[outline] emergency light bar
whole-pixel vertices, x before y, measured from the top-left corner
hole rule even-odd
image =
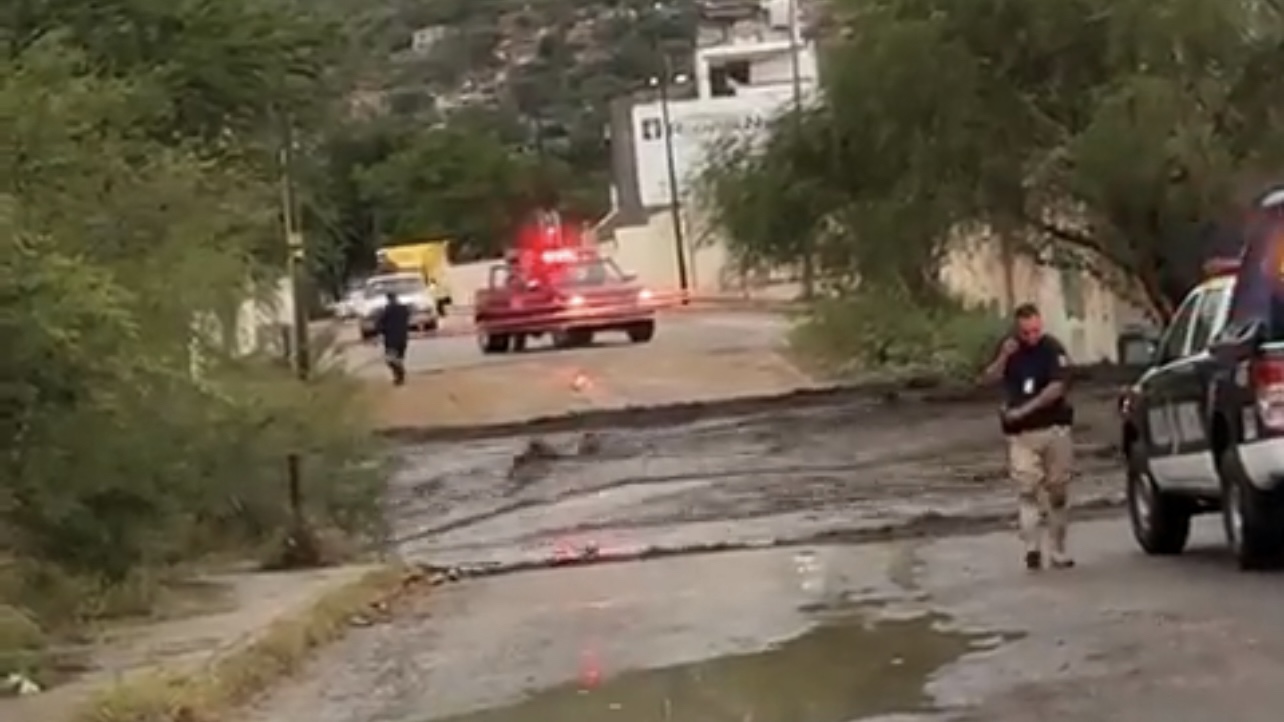
[[[568,248],[561,248],[557,249],[549,249],[542,252],[540,257],[542,262],[551,264],[556,263],[574,263],[580,259],[580,253],[574,249]]]

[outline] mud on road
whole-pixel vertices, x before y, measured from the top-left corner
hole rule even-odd
[[[385,624],[359,632],[313,664],[298,683],[262,701],[247,717],[258,722],[313,719],[329,722],[507,722],[678,719],[844,722],[848,720],[936,720],[941,708],[928,682],[976,650],[1003,647],[1025,632],[992,623],[960,625],[934,608],[935,589],[920,588],[928,552],[940,544],[967,562],[951,561],[950,570],[967,574],[979,563],[1005,572],[949,582],[991,590],[1020,573],[1018,541],[1012,535],[854,545],[831,542],[872,541],[906,535],[949,535],[1010,525],[1014,514],[995,399],[897,400],[884,393],[810,392],[775,398],[601,413],[464,432],[456,429],[434,439],[403,434],[387,506],[396,550],[411,563],[472,568],[480,578],[406,599]],[[1112,386],[1076,388],[1078,468],[1071,495],[1079,505],[1111,505],[1122,498]],[[496,572],[675,554],[666,561],[501,575]],[[961,667],[962,684],[943,687],[946,694],[973,694],[967,680],[993,682],[1013,675]],[[1012,668],[1041,670],[1024,651]],[[993,719],[1026,720],[1024,711]],[[797,549],[753,549],[793,544]]]
[[[405,445],[391,485],[388,510],[396,549],[411,561],[437,565],[515,568],[558,562],[797,543],[877,539],[904,533],[956,532],[1008,524],[1013,501],[1005,470],[1005,449],[992,399],[941,402],[889,399],[886,394],[808,392],[774,399],[745,400],[669,410],[643,410],[570,420],[547,420],[524,428],[515,426],[450,439]],[[1080,506],[1111,506],[1121,499],[1122,486],[1118,462],[1111,386],[1088,386],[1077,389],[1077,476],[1071,493]]]

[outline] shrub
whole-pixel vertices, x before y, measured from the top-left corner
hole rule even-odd
[[[799,321],[792,334],[791,345],[802,361],[836,376],[867,375],[911,376],[927,375],[951,378],[970,378],[989,360],[1006,329],[1005,321],[991,309],[971,306],[948,297],[927,303],[891,291],[866,289],[846,296],[818,301]]]

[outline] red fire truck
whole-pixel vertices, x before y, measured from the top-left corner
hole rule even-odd
[[[488,354],[524,351],[530,339],[548,335],[557,347],[587,346],[602,332],[624,332],[633,343],[646,343],[654,337],[656,309],[655,296],[590,244],[585,244],[581,234],[554,213],[537,213],[535,220],[518,234],[517,243],[504,262],[490,267],[488,286],[478,291],[475,300],[475,325],[480,349]]]

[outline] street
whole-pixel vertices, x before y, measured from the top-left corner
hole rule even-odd
[[[810,381],[780,355],[789,326],[787,319],[770,314],[728,311],[708,313],[676,312],[661,316],[654,342],[633,346],[620,334],[603,334],[591,348],[553,350],[546,339],[534,340],[528,353],[486,356],[481,353],[465,317],[448,315],[438,336],[414,337],[407,352],[408,383],[404,388],[381,387],[378,400],[383,424],[396,427],[450,426],[499,423],[599,409],[715,400],[738,396],[772,394],[811,385]],[[371,380],[389,379],[378,345],[364,344],[351,347],[345,358],[348,368]]]
[[[1201,525],[1194,551],[1182,560],[1142,559],[1118,520],[1081,524],[1074,537],[1081,567],[1071,572],[1030,575],[1020,568],[1010,534],[856,546],[751,551],[509,576],[463,584],[418,600],[389,625],[358,633],[327,655],[299,684],[266,702],[256,720],[343,722],[442,720],[537,722],[614,719],[644,722],[667,719],[779,722],[844,722],[848,720],[1090,721],[1111,720],[1204,722],[1221,717],[1246,722],[1275,719],[1284,694],[1277,683],[1284,638],[1278,612],[1284,597],[1278,578],[1245,576],[1233,570],[1210,523]],[[807,551],[816,560],[814,572],[799,561]]]
[[[1087,384],[1076,390],[1078,473],[1073,485],[1075,570],[1029,573],[1023,568],[1012,525],[1013,505],[991,401],[894,399],[862,393],[822,394],[803,404],[787,397],[727,407],[711,402],[701,418],[655,416],[655,423],[585,423],[581,428],[403,442],[387,505],[395,551],[409,562],[459,570],[462,579],[400,601],[389,622],[359,630],[323,655],[292,685],[262,701],[249,718],[256,722],[601,721],[854,722],[858,720],[1131,720],[1275,719],[1284,691],[1272,682],[1284,669],[1283,588],[1276,577],[1240,574],[1227,557],[1215,518],[1200,521],[1192,551],[1178,559],[1149,559],[1136,550],[1118,507],[1123,487],[1112,417],[1113,389]],[[525,393],[511,369],[544,374],[569,365],[592,378],[614,376],[636,404],[646,385],[629,383],[620,371],[636,368],[664,402],[688,385],[673,356],[697,367],[718,358],[771,356],[785,326],[778,318],[727,315],[687,316],[663,327],[655,345],[480,359],[467,337],[422,343],[411,368],[421,379],[484,372],[511,397]],[[780,393],[758,375],[744,394]],[[578,391],[569,387],[561,395],[572,412]]]

